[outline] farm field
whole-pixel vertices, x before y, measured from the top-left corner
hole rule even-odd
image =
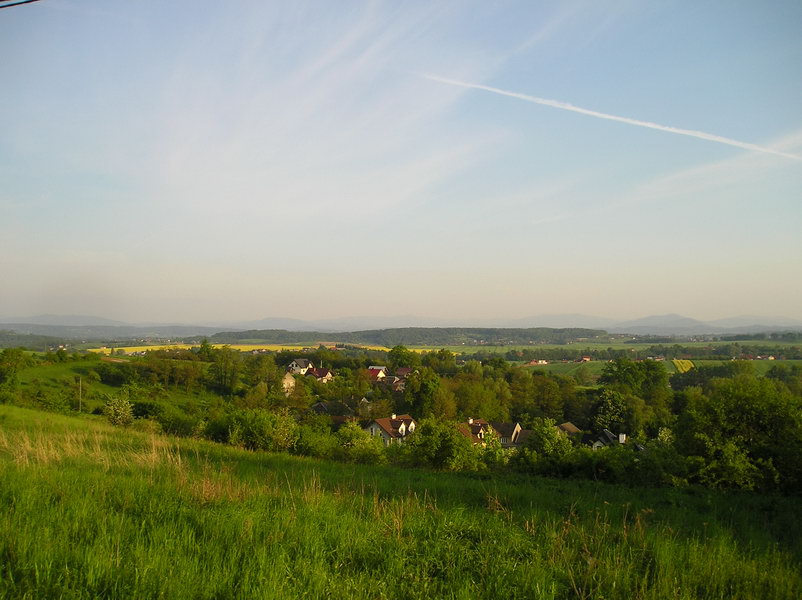
[[[682,373],[689,371],[694,368],[694,364],[691,360],[681,359],[675,359],[670,362],[675,372]]]
[[[243,450],[190,439],[177,439],[115,429],[98,419],[69,417],[0,405],[0,598],[166,597],[225,598],[576,598],[735,598],[798,599],[802,593],[802,538],[795,499],[742,493],[727,494],[698,489],[638,489],[594,483],[519,476],[455,474],[340,464]]]
[[[317,348],[318,344],[330,345],[334,345],[326,342],[317,342],[314,344],[270,344],[254,342],[255,343],[225,344],[210,344],[215,348],[220,348],[227,346],[233,349],[245,352],[257,350],[277,351],[288,350],[295,350],[300,351],[305,348]],[[90,348],[88,350],[95,353],[106,354],[120,350],[128,354],[136,352],[142,352],[154,350],[189,349],[199,346],[196,344],[157,344],[155,345],[139,345]],[[366,349],[389,350],[387,347],[360,345],[357,347]]]
[[[751,364],[755,374],[761,376],[766,374],[773,366],[784,365],[791,367],[796,365],[802,367],[802,360],[776,360],[772,361],[766,360],[753,360],[748,362]],[[693,362],[695,367],[706,366],[716,366],[724,364],[730,361],[712,360],[693,360]]]
[[[455,345],[409,346],[409,349],[421,353],[431,352],[445,349],[456,354],[474,354],[478,353],[495,354],[505,354],[511,351],[526,350],[530,351],[538,349],[548,350],[553,349],[569,349],[579,351],[605,350],[609,349],[638,351],[647,349],[658,344],[651,342],[627,343],[617,342],[580,342],[562,345],[554,344],[512,345]],[[235,344],[211,344],[216,348],[227,346],[245,352],[255,350],[279,351],[286,350],[301,350],[305,348],[315,348],[320,345],[332,346],[335,344],[324,340],[311,343],[283,344],[267,343],[255,340],[243,340]],[[175,343],[177,344],[124,345],[109,347],[90,347],[85,349],[93,352],[105,354],[118,350],[130,353],[161,349],[189,349],[198,345]],[[739,342],[739,343],[763,346],[780,349],[799,345],[786,342],[768,341]],[[679,345],[690,347],[713,347],[732,344],[732,342],[683,342]],[[347,344],[367,350],[390,351],[389,347],[367,344]],[[669,346],[674,344],[663,344]]]
[[[582,363],[572,362],[562,363],[564,362],[557,361],[544,365],[525,365],[522,367],[535,372],[546,372],[561,375],[573,376],[579,372],[582,366],[584,371],[591,377],[595,378],[599,376],[607,362],[603,361],[594,361]]]
[[[548,372],[563,375],[576,375],[580,367],[584,365],[588,374],[594,378],[599,376],[606,363],[605,361],[594,361],[583,363],[570,362],[566,363],[557,361],[544,365],[526,365],[522,367],[534,371]],[[764,375],[772,366],[784,364],[790,367],[796,365],[802,367],[802,360],[754,360],[748,361],[752,365],[756,375]],[[717,366],[730,361],[714,360],[694,360],[685,362],[692,364],[692,368],[702,366]],[[669,375],[679,372],[673,360],[661,361]]]
[[[90,348],[89,351],[102,354],[107,354],[118,350],[128,353],[140,352],[156,350],[172,350],[179,349],[186,350],[199,346],[196,344],[157,344],[155,345],[139,345]],[[212,344],[212,347],[217,348],[228,346],[233,349],[244,351],[259,350],[259,349],[275,351],[279,351],[287,349],[294,350],[300,350],[309,345],[263,344]]]
[[[649,342],[639,342],[627,343],[620,341],[598,342],[576,342],[569,344],[541,344],[523,345],[519,344],[501,345],[474,345],[416,346],[409,348],[422,352],[436,350],[443,348],[455,353],[467,353],[471,354],[479,352],[496,353],[506,353],[512,350],[560,349],[587,350],[605,350],[609,348],[617,350],[644,350],[654,346],[662,345],[668,347],[675,345],[694,348],[700,348],[726,346],[736,343],[740,345],[761,346],[776,348],[798,347],[802,345],[800,342],[793,343],[771,340],[752,340],[754,341],[726,342],[717,341],[707,342],[671,342],[667,343]]]

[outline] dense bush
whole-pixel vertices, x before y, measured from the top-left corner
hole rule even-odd
[[[131,402],[125,396],[110,396],[106,398],[103,409],[103,413],[111,424],[117,426],[128,426],[133,422],[134,418]]]

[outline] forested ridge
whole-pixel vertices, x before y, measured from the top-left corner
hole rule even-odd
[[[415,346],[413,345],[444,346],[483,343],[491,345],[508,344],[560,344],[606,336],[606,332],[602,330],[575,328],[556,329],[552,328],[452,328],[411,327],[349,332],[298,332],[283,330],[254,330],[217,333],[209,338],[212,342],[219,343],[235,342],[242,340],[256,340],[275,343],[312,343],[323,340],[332,342],[377,345],[389,348],[398,345]]]

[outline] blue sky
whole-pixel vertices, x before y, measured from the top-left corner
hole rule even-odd
[[[0,11],[0,79],[5,107],[0,113],[0,314],[77,313],[146,321],[240,320],[274,316],[303,318],[411,314],[433,317],[482,318],[577,312],[621,318],[675,312],[705,320],[742,314],[802,316],[802,5],[796,0],[671,2],[195,2],[45,0]],[[564,110],[441,79],[556,101],[602,113],[726,138],[760,147],[753,150]]]

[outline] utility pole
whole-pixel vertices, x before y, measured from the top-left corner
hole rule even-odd
[[[80,375],[79,378],[79,414],[82,410],[82,379]]]

